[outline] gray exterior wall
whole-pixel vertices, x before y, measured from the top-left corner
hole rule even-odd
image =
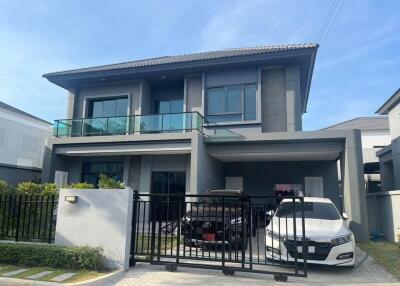
[[[186,111],[190,112],[195,111],[200,112],[198,113],[203,114],[202,93],[202,77],[201,75],[199,76],[190,76],[186,78],[185,95],[185,97]]]
[[[14,186],[21,182],[25,181],[29,181],[40,180],[41,176],[41,170],[35,169],[29,169],[12,166],[6,166],[1,164],[0,167],[0,180],[4,180],[5,181],[10,185],[14,185]]]
[[[287,131],[287,113],[286,100],[285,77],[285,70],[282,68],[263,70],[261,76],[261,100],[262,132],[280,132]]]

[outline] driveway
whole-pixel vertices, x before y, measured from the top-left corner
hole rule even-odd
[[[266,275],[251,273],[244,273],[236,272],[235,276],[225,276],[219,271],[180,267],[177,272],[167,272],[163,266],[157,266],[144,263],[138,263],[135,267],[125,273],[124,277],[115,285],[119,286],[138,285],[144,286],[151,285],[192,285],[196,286],[215,285],[221,286],[250,285],[285,285],[282,283],[277,283],[271,275]],[[301,278],[289,277],[288,283],[294,285],[359,285],[367,284],[374,285],[400,285],[400,281],[376,263],[373,259],[357,248],[357,263],[355,268],[342,268],[315,266],[309,265],[308,278]]]

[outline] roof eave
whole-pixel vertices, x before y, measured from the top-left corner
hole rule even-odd
[[[307,85],[306,84],[305,96],[302,113],[304,113],[303,114],[307,112],[307,106],[309,95],[310,90],[311,86],[312,77],[316,59],[317,51],[319,47],[318,43],[314,48],[313,47],[314,52],[312,56],[308,74]]]
[[[399,88],[375,113],[382,115],[387,115],[394,106],[394,105],[399,103],[400,101],[400,88]]]

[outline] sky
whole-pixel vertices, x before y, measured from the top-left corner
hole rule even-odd
[[[52,84],[42,77],[44,73],[162,56],[239,47],[248,47],[265,45],[315,42],[334,0],[265,0],[229,1],[203,0],[199,1],[179,0],[158,1],[92,0],[38,0],[30,1],[0,0],[0,100],[51,122],[56,119],[66,118],[66,91]],[[373,116],[375,112],[400,86],[400,3],[396,0],[346,0],[327,36],[320,44],[313,76],[307,110],[303,117],[303,130],[318,129],[359,116]]]

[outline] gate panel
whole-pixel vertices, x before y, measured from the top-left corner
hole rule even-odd
[[[284,202],[287,209],[284,215],[271,221],[271,211],[275,211],[283,197],[263,196],[225,195],[195,195],[141,194],[135,193],[132,236],[131,257],[132,264],[137,261],[144,261],[154,264],[215,269],[220,269],[226,272],[239,271],[265,273],[289,276],[307,276],[307,266],[308,248],[304,228],[304,199],[300,197],[291,197]],[[158,216],[159,210],[163,212],[163,216]]]

